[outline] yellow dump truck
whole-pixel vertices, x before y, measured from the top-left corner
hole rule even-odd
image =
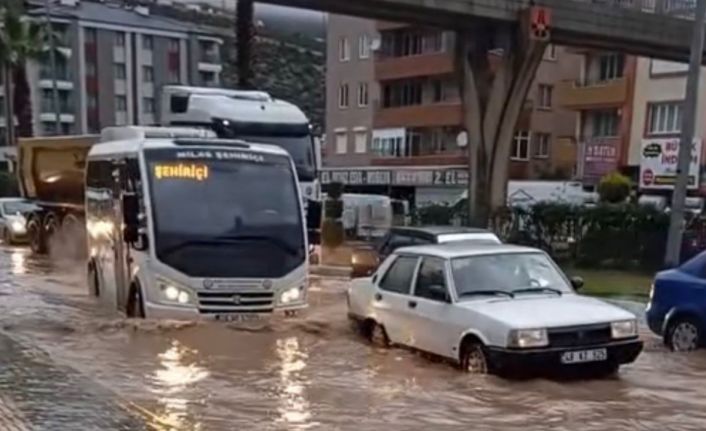
[[[40,209],[27,215],[27,228],[32,251],[39,254],[46,254],[53,239],[58,233],[71,232],[71,239],[80,241],[85,228],[84,215],[84,184],[86,157],[91,147],[100,140],[100,135],[84,135],[32,138],[20,139],[18,145],[17,171],[20,188],[23,196],[35,202]]]

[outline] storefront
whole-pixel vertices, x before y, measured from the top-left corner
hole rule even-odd
[[[416,206],[432,204],[453,203],[458,199],[467,188],[468,180],[468,170],[462,166],[449,167],[410,168],[404,167],[388,169],[372,168],[326,168],[322,169],[320,178],[324,192],[329,184],[337,182],[344,184],[346,193],[360,193],[383,194],[398,199],[404,199]]]

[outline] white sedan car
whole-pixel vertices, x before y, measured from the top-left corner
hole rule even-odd
[[[643,343],[639,340],[635,315],[620,308],[596,299],[580,295],[575,292],[583,283],[577,278],[569,281],[549,256],[540,250],[510,245],[488,245],[468,243],[448,243],[399,249],[387,258],[372,277],[353,280],[347,294],[349,316],[374,343],[386,346],[390,344],[400,345],[454,360],[465,370],[478,373],[533,369],[545,370],[563,366],[568,368],[587,367],[610,373],[615,372],[621,364],[633,362],[642,350]]]

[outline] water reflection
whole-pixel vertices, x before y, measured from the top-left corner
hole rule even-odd
[[[291,337],[277,340],[277,354],[282,363],[280,371],[280,382],[278,393],[280,403],[278,410],[280,416],[277,422],[284,422],[292,429],[306,429],[318,425],[310,420],[312,416],[309,403],[305,395],[305,389],[308,383],[301,374],[307,365],[308,354],[301,349],[297,337]]]
[[[11,254],[11,258],[12,266],[11,270],[13,274],[18,275],[25,274],[27,271],[26,264],[26,260],[27,250],[14,250]]]
[[[192,386],[209,376],[209,372],[194,362],[189,362],[189,357],[196,357],[198,352],[185,347],[175,340],[169,349],[159,355],[161,368],[155,371],[152,379],[156,386],[153,391],[158,395],[158,402],[162,407],[163,413],[159,419],[161,423],[171,427],[178,428],[184,427],[188,411],[188,401],[187,396],[192,390]],[[191,425],[190,429],[199,430],[200,425]]]

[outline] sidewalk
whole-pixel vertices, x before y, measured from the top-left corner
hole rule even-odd
[[[155,428],[149,427],[144,417],[122,405],[115,394],[93,382],[75,370],[55,364],[43,351],[29,347],[0,332],[0,430],[7,431],[70,431],[79,430],[83,431],[146,430]]]

